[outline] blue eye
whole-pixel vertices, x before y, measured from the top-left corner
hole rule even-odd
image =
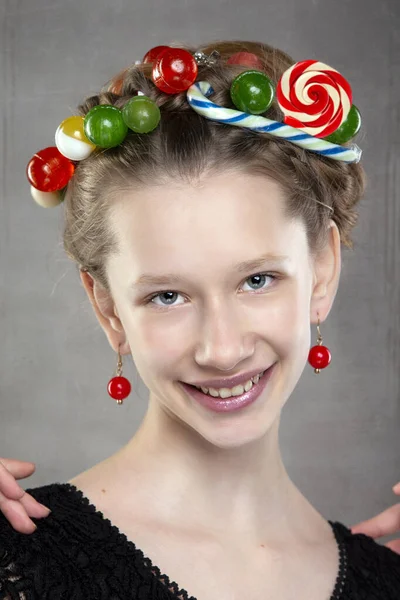
[[[170,291],[168,290],[154,294],[146,301],[146,305],[151,303],[158,307],[165,308],[169,306],[177,306],[180,304],[175,304],[174,301],[180,294],[174,291]],[[267,289],[267,287],[263,287],[263,281],[267,277],[275,281],[278,277],[276,275],[269,273],[258,273],[249,277],[245,280],[245,284],[249,280],[258,278],[262,280],[257,284],[258,288],[252,288],[254,291]],[[161,298],[163,297],[168,297],[168,302],[164,304],[157,304],[152,301],[157,298]]]
[[[168,299],[169,301],[173,300],[175,296],[179,296],[180,295],[176,292],[170,291],[165,291],[167,292],[162,292],[153,296],[149,299],[149,302],[152,302],[155,298],[159,297],[160,298],[168,296]],[[164,305],[167,306],[172,305],[170,304],[172,303],[168,302],[169,303]],[[171,297],[172,295],[172,299]]]
[[[266,273],[259,273],[261,274],[256,274],[249,277],[246,281],[257,278],[266,279],[264,278],[269,277],[273,279],[277,279],[276,278],[274,275]],[[259,289],[261,288],[256,288]],[[262,288],[262,285],[261,286]]]

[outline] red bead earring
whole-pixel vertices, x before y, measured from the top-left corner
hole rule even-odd
[[[122,360],[121,355],[118,348],[118,363],[116,372],[116,376],[111,379],[108,384],[108,392],[111,397],[117,401],[117,404],[121,405],[126,397],[130,394],[131,390],[131,385],[128,379],[122,376]]]
[[[316,374],[320,373],[320,370],[326,368],[330,364],[331,360],[331,354],[328,348],[322,345],[322,338],[320,330],[320,321],[318,316],[317,333],[317,345],[312,347],[309,352],[308,360],[309,364],[313,367]]]

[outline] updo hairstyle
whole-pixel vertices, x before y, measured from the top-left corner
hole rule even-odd
[[[110,224],[110,214],[120,193],[150,185],[162,186],[177,181],[190,184],[200,178],[231,171],[266,176],[281,184],[286,200],[285,211],[289,219],[300,219],[304,222],[310,251],[313,256],[325,244],[329,220],[333,219],[338,227],[343,245],[352,249],[351,232],[357,221],[356,206],[364,193],[365,173],[360,163],[346,164],[300,148],[285,140],[209,120],[197,114],[188,104],[185,92],[174,95],[166,95],[151,82],[152,65],[143,63],[133,65],[124,71],[119,94],[109,91],[114,86],[110,84],[97,95],[90,97],[78,108],[83,117],[93,107],[100,104],[109,104],[122,108],[129,99],[141,92],[156,102],[161,112],[161,121],[156,129],[146,134],[129,133],[121,145],[107,150],[98,149],[86,159],[80,162],[68,187],[64,202],[65,224],[63,242],[66,253],[80,268],[89,272],[106,290],[110,291],[106,270],[106,258],[118,251],[118,243]],[[175,44],[169,46],[184,48],[192,53],[200,50],[209,55],[214,49],[220,53],[220,60],[213,66],[199,66],[197,81],[207,80],[214,90],[212,101],[226,107],[235,108],[230,97],[230,87],[234,78],[249,67],[225,64],[228,58],[238,52],[249,52],[258,56],[262,63],[264,72],[276,85],[281,76],[295,61],[285,53],[266,44],[243,41],[220,41],[196,48]],[[282,122],[284,116],[275,100],[264,116]],[[323,206],[319,202],[331,206],[334,212]],[[244,198],[243,202],[251,202],[251,198]]]

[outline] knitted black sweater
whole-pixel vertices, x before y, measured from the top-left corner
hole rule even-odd
[[[93,506],[80,490],[68,483],[55,483],[25,490],[52,510],[50,516],[43,519],[32,519],[39,527],[33,534],[22,534],[14,530],[4,516],[0,513],[0,600],[196,600],[160,571],[136,546]],[[400,600],[400,555],[362,534],[353,535],[343,523],[330,521],[340,550],[340,565],[335,586],[330,600]]]

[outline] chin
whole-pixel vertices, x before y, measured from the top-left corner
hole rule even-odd
[[[254,444],[261,441],[264,437],[269,435],[276,421],[280,419],[282,404],[278,397],[270,396],[261,400],[259,404],[251,406],[249,410],[244,409],[228,413],[213,413],[205,410],[201,407],[196,407],[189,411],[185,411],[185,421],[194,431],[211,445],[217,448],[224,449],[240,448],[250,444]]]
[[[258,423],[226,424],[219,423],[219,425],[208,429],[197,427],[196,433],[212,446],[219,449],[229,450],[242,448],[250,444],[255,444],[264,438],[268,433],[270,429],[265,423]],[[276,419],[271,419],[271,426]]]

